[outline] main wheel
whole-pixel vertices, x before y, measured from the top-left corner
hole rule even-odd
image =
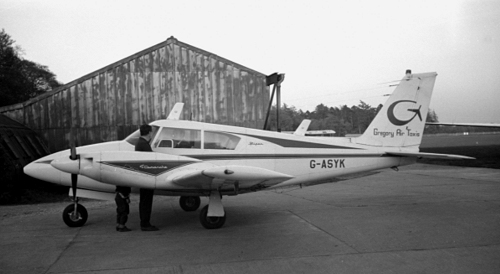
[[[72,227],[79,227],[83,226],[86,222],[88,218],[88,213],[86,209],[83,205],[79,204],[77,204],[77,210],[78,211],[74,212],[74,204],[70,204],[64,209],[63,214],[63,220],[67,226]]]
[[[208,210],[208,205],[204,207],[203,208],[200,213],[200,220],[203,227],[207,229],[217,229],[223,226],[225,222],[226,218],[226,213],[224,216],[220,217],[211,217],[207,216]]]
[[[200,199],[200,197],[196,196],[181,196],[179,201],[180,205],[180,206],[183,210],[188,212],[192,211],[196,211],[199,207],[201,202]]]

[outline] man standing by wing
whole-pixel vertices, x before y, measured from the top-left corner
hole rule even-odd
[[[140,195],[139,210],[141,222],[141,231],[157,231],[158,228],[150,224],[154,192],[154,189],[148,189],[140,188]],[[144,124],[140,126],[140,133],[141,135],[135,147],[135,151],[152,152],[152,149],[150,145],[152,128],[150,125]]]

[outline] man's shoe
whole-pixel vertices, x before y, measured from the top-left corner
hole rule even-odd
[[[151,225],[152,226],[145,227],[141,227],[141,230],[144,231],[156,231],[160,230],[156,227]]]
[[[119,232],[127,232],[132,230],[130,229],[125,226],[120,228],[118,226],[117,231]]]

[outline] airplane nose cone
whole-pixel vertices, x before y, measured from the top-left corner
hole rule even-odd
[[[68,156],[62,156],[64,157],[57,158],[52,161],[51,164],[53,167],[61,171],[73,174],[79,174],[80,166],[80,161],[79,159],[75,160],[71,160]]]
[[[43,160],[41,161],[33,162],[27,165],[23,168],[24,173],[31,177],[41,180],[53,183],[60,184],[60,176],[61,172],[53,168],[50,164],[51,160]]]
[[[41,164],[32,162],[34,163],[27,164],[23,169],[24,173],[29,176],[35,178],[39,179],[37,175],[39,174]]]

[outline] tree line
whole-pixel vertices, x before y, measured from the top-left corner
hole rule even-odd
[[[373,107],[362,101],[357,105],[349,107],[347,105],[343,105],[336,107],[330,107],[323,104],[318,104],[313,111],[304,111],[296,109],[294,106],[283,105],[280,109],[279,115],[280,119],[280,127],[281,131],[295,131],[302,121],[306,119],[312,120],[308,130],[333,130],[336,132],[334,136],[342,137],[350,134],[355,135],[363,134],[366,129],[382,107],[381,103],[377,107]],[[468,126],[437,126],[429,125],[425,127],[424,134],[431,134],[462,133],[467,132],[471,133],[476,132],[493,132],[498,131],[498,128],[487,128]],[[270,112],[268,130],[277,131],[276,115],[276,106],[273,106]],[[429,109],[426,120],[426,122],[439,122],[438,116],[434,110]]]
[[[2,29],[0,33],[0,106],[5,106],[23,102],[39,95],[50,91],[62,85],[56,78],[56,76],[45,66],[23,58],[23,51],[21,47],[15,45],[15,41]]]

